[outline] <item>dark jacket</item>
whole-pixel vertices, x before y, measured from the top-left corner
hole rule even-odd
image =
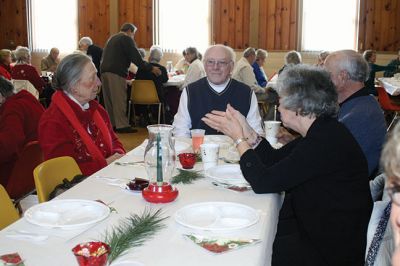
[[[273,149],[265,140],[254,150],[249,150],[241,156],[240,165],[243,173],[256,193],[272,193],[285,192],[285,199],[279,215],[278,230],[274,243],[273,258],[273,265],[353,265],[363,265],[366,245],[366,237],[369,220],[372,209],[372,202],[369,186],[367,161],[355,139],[346,127],[332,118],[318,118],[312,125],[304,138],[299,138],[286,145],[278,150]]]
[[[153,66],[159,67],[161,71],[161,75],[157,76],[153,73],[152,72],[142,68],[138,68],[135,78],[135,79],[140,80],[153,80],[154,83],[157,89],[157,91],[159,98],[161,102],[164,102],[164,98],[163,83],[166,83],[168,80],[168,75],[165,67],[159,64],[155,63],[149,63]]]

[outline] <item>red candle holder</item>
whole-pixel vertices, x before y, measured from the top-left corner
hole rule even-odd
[[[142,191],[142,195],[145,200],[152,203],[166,203],[171,202],[175,200],[179,193],[177,189],[172,187],[169,183],[165,182],[162,183],[162,185],[158,185],[157,182],[153,182],[155,183],[150,183],[149,186]]]
[[[182,153],[178,155],[179,160],[181,164],[184,169],[192,169],[194,165],[196,162],[196,154],[194,153]]]
[[[105,266],[107,262],[108,255],[110,251],[110,247],[106,243],[100,242],[85,242],[87,243],[82,243],[75,246],[72,250],[80,266]]]

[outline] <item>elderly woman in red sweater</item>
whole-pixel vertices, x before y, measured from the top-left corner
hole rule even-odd
[[[40,118],[44,111],[44,108],[34,96],[26,90],[22,90],[15,94],[13,84],[3,77],[0,77],[0,184],[6,187],[9,177],[20,152],[27,143],[31,141],[37,140],[37,129]]]
[[[40,76],[38,71],[35,67],[31,65],[31,55],[30,50],[26,47],[20,47],[16,50],[15,54],[17,61],[13,68],[11,69],[11,73],[12,79],[23,80],[28,80],[38,91],[40,95],[46,85],[46,84]]]
[[[53,93],[52,103],[42,116],[39,126],[39,141],[46,160],[51,158],[63,156],[71,156],[76,160],[81,170],[84,175],[90,175],[99,170],[123,155],[125,151],[122,145],[113,131],[108,115],[105,110],[95,99],[98,91],[98,87],[101,83],[97,76],[97,71],[90,57],[82,54],[72,54],[67,56],[61,61],[53,78],[53,81],[57,87],[57,92]]]

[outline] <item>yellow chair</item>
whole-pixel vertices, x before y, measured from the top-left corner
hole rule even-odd
[[[161,112],[163,113],[163,121],[165,121],[165,114],[163,110],[163,104],[159,99],[156,87],[152,80],[134,80],[132,83],[132,87],[131,94],[128,107],[128,121],[130,121],[131,106],[133,105],[133,110],[134,122],[136,118],[134,105],[159,105],[158,114],[158,124],[160,124]]]
[[[1,230],[6,227],[20,218],[17,210],[14,206],[4,187],[0,184],[0,230]]]
[[[49,200],[49,195],[54,189],[57,185],[62,183],[63,179],[65,178],[70,181],[77,175],[81,175],[82,173],[78,165],[75,160],[71,157],[67,156],[63,156],[47,160],[36,167],[33,172],[35,184],[39,202],[45,202]]]

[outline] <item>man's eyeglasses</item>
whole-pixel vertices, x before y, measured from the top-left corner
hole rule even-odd
[[[230,63],[225,61],[210,60],[206,60],[205,63],[206,66],[209,67],[214,67],[216,65],[218,67],[225,67]]]
[[[387,190],[389,196],[390,196],[392,202],[397,205],[400,206],[400,185],[394,185],[385,189]]]

